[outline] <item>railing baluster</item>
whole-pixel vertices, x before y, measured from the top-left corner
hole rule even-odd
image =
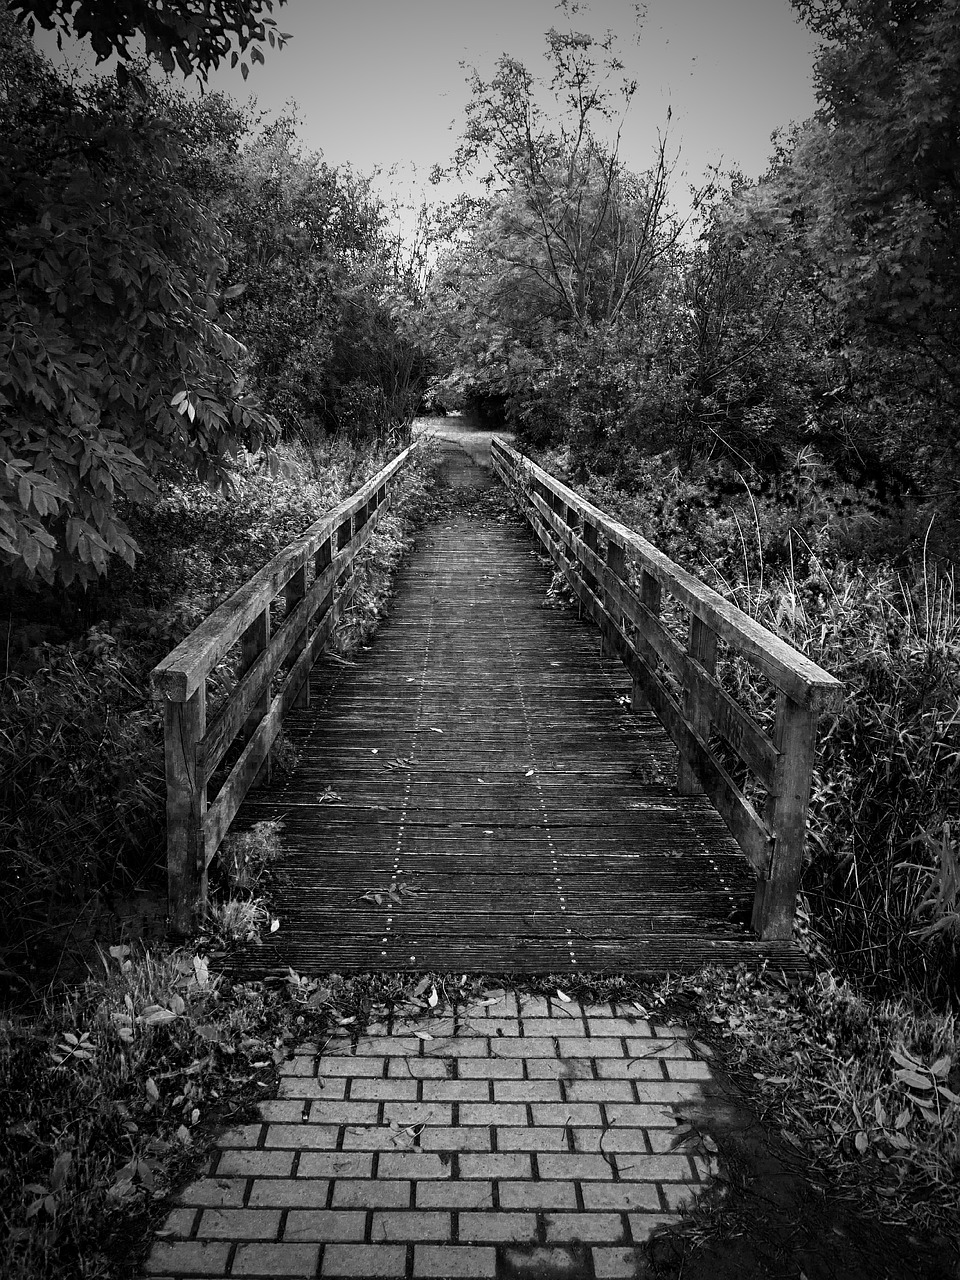
[[[306,594],[306,566],[304,565],[291,576],[284,590],[287,612],[288,616]],[[302,623],[302,632],[291,650],[288,666],[292,666],[306,647],[308,640],[308,629],[309,619],[303,618]],[[291,706],[298,709],[308,708],[310,704],[310,682],[308,676],[303,682]]]
[[[622,581],[626,581],[626,559],[624,549],[615,541],[608,539],[606,553],[606,564],[611,573]],[[617,652],[612,636],[609,631],[609,626],[605,625],[602,629],[601,652],[605,656],[616,656]],[[622,627],[624,623],[622,613],[616,612],[615,621]],[[611,607],[608,603],[604,605],[609,612]]]
[[[815,754],[818,713],[816,708],[801,707],[781,691],[778,695],[774,743],[780,755],[776,771],[775,787],[768,796],[765,817],[774,839],[768,876],[759,878],[754,904],[753,926],[762,939],[782,939],[791,937],[805,842],[806,824]]]
[[[206,729],[206,681],[201,681],[199,688],[184,702],[164,700],[164,746],[167,793],[166,811],[167,829],[168,907],[172,927],[178,934],[188,934],[193,927],[195,910],[204,911],[206,895],[206,871],[203,865],[201,827],[207,809],[207,787],[199,784],[197,749]]]
[[[270,638],[270,609],[268,605],[245,630],[241,638],[241,655],[240,674],[246,673],[266,647]],[[253,735],[267,711],[271,701],[269,681],[267,683],[264,692],[254,705],[242,731],[243,740],[247,741]],[[264,781],[269,782],[272,772],[272,753],[267,756],[261,775]]]
[[[691,615],[689,628],[688,655],[696,661],[712,676],[715,670],[718,638],[716,632],[695,615]],[[688,684],[684,689],[683,713],[685,719],[706,744],[709,740],[711,718],[709,708],[703,704],[694,685]],[[677,788],[680,795],[693,795],[702,793],[693,757],[681,746],[678,757]]]
[[[651,574],[644,569],[641,573],[639,598],[641,603],[655,619],[660,617],[662,591],[660,582]],[[635,640],[635,647],[638,655],[652,675],[657,669],[657,653],[651,642],[638,630]],[[631,702],[631,710],[651,710],[652,705],[639,682],[634,678]]]

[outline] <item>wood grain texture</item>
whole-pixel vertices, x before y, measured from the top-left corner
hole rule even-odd
[[[425,530],[401,573],[391,614],[352,665],[319,663],[312,674],[311,710],[290,710],[284,727],[301,755],[297,772],[249,794],[236,819],[242,829],[263,818],[282,818],[284,856],[272,898],[281,929],[235,961],[239,973],[385,969],[508,972],[627,971],[641,973],[688,970],[707,962],[768,961],[791,972],[803,967],[802,957],[788,941],[757,941],[748,926],[755,879],[714,808],[704,796],[679,797],[672,783],[676,750],[653,713],[630,711],[632,680],[619,661],[601,656],[597,629],[571,609],[546,606],[552,571],[524,521],[454,514]],[[483,483],[462,453],[449,463],[460,483]]]

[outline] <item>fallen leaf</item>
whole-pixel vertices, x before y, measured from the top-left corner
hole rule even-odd
[[[429,731],[439,734],[443,734],[445,730],[431,726]]]
[[[430,1033],[423,1031],[415,1031],[414,1034],[417,1038],[423,1041],[431,1041],[434,1037]]]
[[[439,996],[436,989],[436,986],[434,985],[428,997],[428,1004],[431,1008],[435,1008],[439,1002]]]
[[[556,993],[557,997],[564,1003],[568,1003],[571,1001],[571,997],[562,991],[558,989]]]

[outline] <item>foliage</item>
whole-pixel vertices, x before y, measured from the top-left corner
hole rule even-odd
[[[185,76],[195,72],[203,81],[229,54],[234,67],[240,58],[234,46],[242,53],[249,50],[251,62],[263,62],[260,46],[266,39],[272,47],[281,47],[290,36],[276,32],[273,18],[262,16],[273,12],[274,0],[179,0],[176,5],[158,5],[156,0],[111,0],[109,7],[94,0],[10,0],[9,6],[32,36],[36,26],[89,41],[99,63],[114,54],[129,62],[132,58],[129,42],[139,35],[144,39],[146,57],[157,60],[166,73],[172,73],[177,65]],[[118,81],[125,82],[123,62],[118,69]],[[245,79],[250,69],[245,61],[240,65]],[[287,0],[277,0],[278,7]]]
[[[610,425],[623,420],[625,435],[645,434],[657,414],[659,396],[650,394],[652,366],[657,366],[667,345],[659,318],[674,291],[671,275],[679,226],[666,207],[668,165],[665,139],[660,137],[653,165],[645,174],[632,173],[619,158],[616,116],[627,107],[636,87],[623,79],[611,36],[599,41],[584,32],[547,32],[550,79],[542,84],[520,63],[504,54],[490,82],[472,72],[467,127],[455,161],[458,172],[483,170],[489,197],[474,209],[465,234],[446,256],[432,282],[430,297],[441,346],[451,354],[454,367],[450,382],[471,398],[505,403],[509,417],[528,440],[570,439],[579,455],[601,445]],[[553,119],[539,103],[546,96]]]
[[[240,463],[232,495],[217,493],[196,482],[170,484],[136,514],[133,527],[145,550],[135,573],[116,572],[85,598],[81,635],[70,635],[61,624],[18,631],[1,692],[4,726],[0,739],[0,830],[8,853],[0,870],[0,931],[3,935],[0,966],[7,979],[28,984],[59,967],[63,951],[86,935],[79,916],[92,914],[101,901],[154,877],[162,859],[164,785],[159,711],[151,699],[148,678],[152,667],[220,602],[294,536],[353,491],[383,464],[383,455],[331,439],[323,447],[283,446],[281,470],[274,476],[251,459]],[[385,607],[392,572],[406,543],[406,532],[425,503],[436,463],[435,451],[419,449],[415,455],[390,516],[367,547],[358,567],[358,595],[334,642],[343,653],[370,633]],[[28,615],[36,612],[36,592],[26,592],[19,608]],[[212,696],[231,673],[223,670],[212,683]]]
[[[960,698],[960,606],[952,573],[903,548],[895,570],[887,556],[892,545],[903,547],[901,531],[863,504],[855,489],[832,483],[829,469],[808,453],[800,466],[764,491],[749,489],[740,473],[715,463],[681,472],[668,456],[628,461],[618,477],[592,477],[578,487],[591,501],[641,534],[844,683],[843,706],[822,718],[803,885],[809,897],[808,941],[817,942],[842,973],[890,990],[914,989],[939,1002],[954,999],[960,962],[957,831],[960,818],[960,728],[954,711]],[[762,720],[770,708],[769,686],[751,664],[724,662],[720,672],[737,698]],[[614,487],[629,478],[630,490]]]
[[[0,106],[0,212],[9,266],[0,293],[0,557],[9,570],[53,582],[90,581],[105,572],[112,555],[132,564],[137,547],[122,511],[148,496],[163,471],[191,472],[222,487],[239,446],[257,449],[275,430],[243,384],[243,349],[218,319],[223,242],[215,222],[180,179],[187,140],[164,117],[161,90],[142,103],[106,83],[82,90],[65,83],[21,41],[7,16],[0,19],[0,69],[5,89]]]
[[[204,1151],[213,1128],[263,1096],[295,1033],[298,1009],[256,987],[229,987],[210,970],[206,957],[187,949],[163,953],[113,946],[102,957],[102,972],[57,1003],[50,1000],[32,1017],[18,1016],[0,1020],[0,1116],[5,1156],[0,1173],[0,1210],[7,1228],[0,1246],[0,1272],[11,1280],[112,1277],[147,1240],[155,1206]]]

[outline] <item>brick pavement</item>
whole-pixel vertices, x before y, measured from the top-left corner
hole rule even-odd
[[[653,1025],[629,1007],[589,1006],[510,991],[493,993],[446,1016],[370,1025],[356,1041],[345,1030],[322,1046],[303,1045],[283,1067],[278,1098],[261,1103],[259,1121],[223,1133],[205,1174],[184,1189],[152,1247],[145,1271],[150,1280],[202,1277],[451,1277],[585,1277],[592,1280],[640,1275],[638,1247],[658,1225],[672,1222],[712,1174],[711,1158],[676,1145],[677,1115],[709,1087],[710,1069],[696,1057],[682,1029]]]

